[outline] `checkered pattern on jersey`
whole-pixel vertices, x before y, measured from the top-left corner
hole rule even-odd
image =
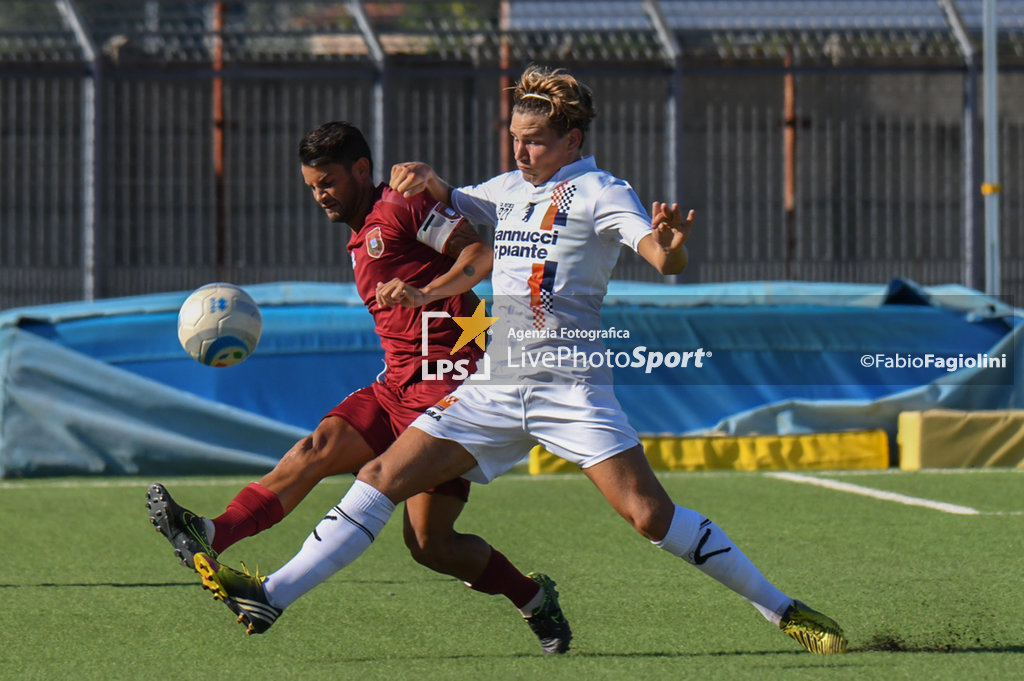
[[[571,206],[573,198],[576,193],[576,186],[566,181],[556,186],[552,192],[550,205],[546,212],[539,229],[548,231],[552,230],[554,226],[565,226]]]
[[[533,315],[533,320],[532,324],[535,329],[539,330],[545,327],[547,313],[552,311],[553,292],[557,262],[551,261],[546,261],[542,263],[533,263],[531,275],[528,282],[531,293],[530,300],[530,305]]]

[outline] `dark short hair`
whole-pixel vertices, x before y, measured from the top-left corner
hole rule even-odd
[[[361,158],[366,158],[370,163],[370,171],[372,175],[373,163],[370,147],[359,129],[350,123],[342,121],[334,121],[323,124],[307,133],[302,139],[298,148],[298,156],[301,163],[306,166],[314,167],[330,163],[340,163],[349,171],[353,164]]]

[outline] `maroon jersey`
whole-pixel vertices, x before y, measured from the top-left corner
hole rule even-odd
[[[476,358],[483,354],[475,344],[469,344],[453,357],[448,354],[460,336],[461,328],[449,318],[432,318],[428,320],[429,351],[427,356],[421,354],[421,313],[425,311],[446,311],[452,316],[471,316],[478,302],[472,291],[414,308],[401,307],[383,308],[376,303],[376,285],[397,278],[420,289],[452,268],[454,260],[443,253],[444,243],[458,224],[465,220],[443,203],[436,203],[426,192],[407,199],[384,183],[376,188],[373,207],[358,232],[353,231],[348,246],[352,261],[357,290],[371,314],[385,354],[386,370],[383,381],[396,387],[421,380],[421,360]]]

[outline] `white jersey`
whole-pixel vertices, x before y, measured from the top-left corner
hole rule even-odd
[[[520,171],[508,172],[475,186],[452,190],[452,207],[472,221],[494,225],[493,314],[500,319],[493,329],[489,354],[500,375],[510,352],[518,358],[522,352],[570,346],[577,350],[594,351],[603,348],[601,341],[571,333],[576,330],[599,330],[601,304],[622,245],[636,250],[641,239],[651,231],[650,217],[628,183],[598,168],[590,156],[562,167],[549,181],[537,187],[524,180]],[[574,381],[583,377],[579,371],[570,371]],[[523,378],[522,370],[510,372]]]
[[[463,476],[477,482],[488,482],[514,466],[535,442],[585,469],[640,444],[615,396],[609,367],[577,366],[504,362],[502,354],[518,345],[535,357],[573,347],[591,350],[604,348],[599,339],[563,336],[559,331],[592,331],[600,329],[600,309],[611,273],[623,244],[636,250],[641,239],[650,232],[650,219],[629,184],[597,168],[591,156],[563,167],[544,185],[536,187],[525,181],[519,171],[503,174],[477,186],[452,190],[452,206],[470,220],[495,226],[492,315],[500,317],[487,348],[492,377],[479,383],[482,371],[479,364],[477,374],[415,420],[411,426],[438,438],[455,440],[467,449],[478,464]],[[535,331],[535,336],[517,341],[503,335],[511,331]]]

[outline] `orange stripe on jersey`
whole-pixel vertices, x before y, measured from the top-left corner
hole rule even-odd
[[[530,292],[530,306],[537,306],[541,304],[541,287],[544,275],[544,263],[532,263],[532,271],[528,281]]]
[[[542,230],[551,231],[553,228],[555,218],[559,210],[558,206],[556,202],[552,202],[545,214],[543,218],[539,229]]]

